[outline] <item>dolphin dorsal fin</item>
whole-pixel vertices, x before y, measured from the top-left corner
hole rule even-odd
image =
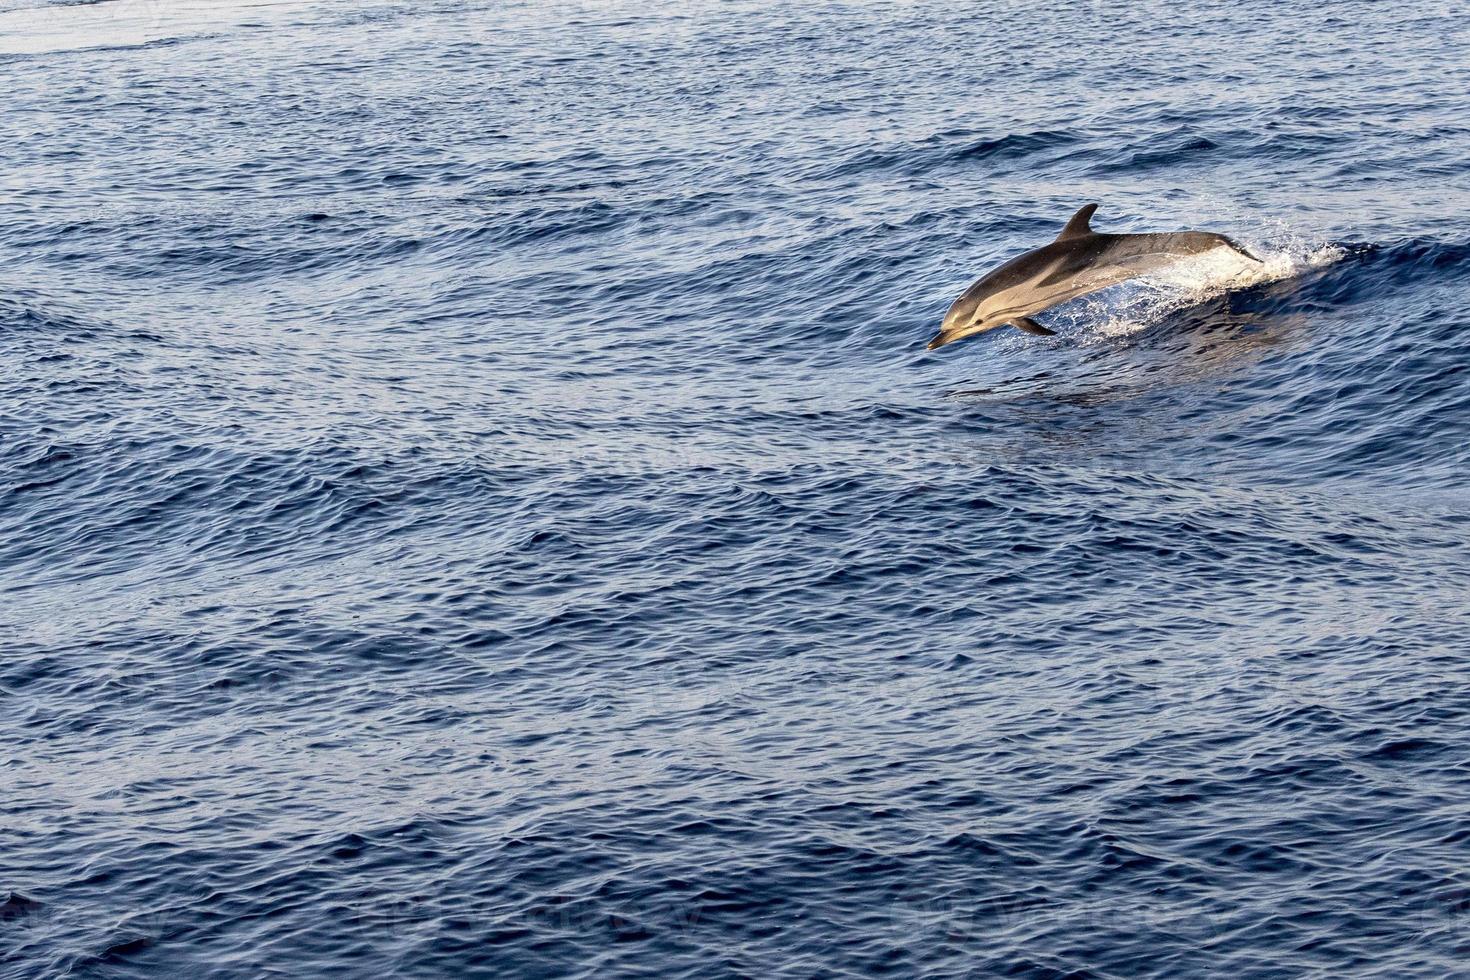
[[[1099,205],[1093,203],[1084,206],[1069,220],[1055,241],[1064,241],[1087,236],[1093,233],[1089,221]]]

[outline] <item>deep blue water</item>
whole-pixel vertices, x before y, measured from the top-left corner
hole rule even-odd
[[[1469,17],[1459,4],[1016,4],[315,2],[258,5],[0,0],[0,974],[5,977],[604,976],[1441,977],[1470,973],[1470,228]],[[1227,294],[1207,277],[1118,289],[1053,315],[1055,339],[1004,331],[926,354],[944,308],[977,274],[1047,239],[1089,200],[1101,230],[1220,230],[1267,255],[1277,274]]]

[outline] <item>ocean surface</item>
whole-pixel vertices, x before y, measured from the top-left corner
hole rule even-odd
[[[1462,3],[945,3],[177,2],[0,0],[0,977],[9,978],[588,977],[1427,977],[1470,976],[1470,17]],[[985,270],[1047,240],[1089,201],[1100,231],[1209,229],[1263,255],[1269,271],[1242,285],[1202,266],[1115,288],[1044,316],[1057,337],[1002,331],[926,353],[950,300]]]

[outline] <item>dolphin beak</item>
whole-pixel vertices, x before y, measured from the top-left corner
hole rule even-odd
[[[926,346],[926,350],[933,351],[949,342],[949,341],[942,332],[933,337]]]

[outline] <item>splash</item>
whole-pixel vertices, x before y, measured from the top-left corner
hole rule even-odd
[[[1135,334],[1178,311],[1233,291],[1297,276],[1306,271],[1338,262],[1348,251],[1339,245],[1309,240],[1285,231],[1265,239],[1244,240],[1245,248],[1262,259],[1256,264],[1222,247],[1184,260],[1116,288],[1105,290],[1084,299],[1075,319],[1098,340]]]

